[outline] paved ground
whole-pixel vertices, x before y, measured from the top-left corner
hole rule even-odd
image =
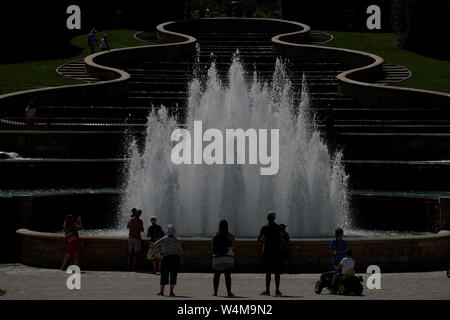
[[[81,290],[67,290],[66,281],[69,275],[62,271],[50,269],[33,268],[18,264],[2,264],[0,268],[0,289],[8,291],[0,299],[137,299],[177,299],[155,296],[159,289],[159,276],[146,273],[132,272],[110,272],[88,271],[81,274]],[[281,290],[285,296],[280,298],[272,297],[263,297],[259,295],[264,285],[264,276],[260,274],[233,274],[233,291],[239,298],[248,299],[387,299],[443,299],[450,300],[450,280],[446,275],[445,271],[438,272],[382,274],[381,290],[368,290],[366,286],[362,297],[332,295],[325,289],[321,295],[316,295],[313,290],[315,281],[319,278],[319,274],[282,275]],[[195,274],[179,274],[179,283],[175,292],[179,298],[202,300],[207,299],[212,299],[212,274]],[[224,299],[225,291],[223,278],[220,286],[218,299]],[[364,275],[365,281],[368,276]]]

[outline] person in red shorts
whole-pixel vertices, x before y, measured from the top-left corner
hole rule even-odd
[[[66,241],[66,254],[64,257],[62,265],[60,270],[64,270],[67,263],[71,257],[74,257],[74,265],[79,265],[80,241],[79,235],[78,231],[82,229],[81,216],[76,219],[71,215],[67,215],[65,219],[64,226],[65,235]]]
[[[132,214],[132,218],[129,221],[127,227],[129,229],[128,248],[128,268],[131,268],[131,259],[132,261],[132,270],[136,270],[137,258],[141,251],[142,242],[141,233],[144,232],[144,228],[143,221],[139,218],[142,214],[142,210],[138,210]]]

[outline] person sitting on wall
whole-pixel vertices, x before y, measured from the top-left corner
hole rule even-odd
[[[64,270],[67,263],[72,256],[74,257],[74,265],[79,265],[80,241],[79,235],[78,231],[82,229],[81,216],[76,219],[71,215],[67,215],[65,219],[64,225],[64,229],[66,242],[66,255],[65,255],[61,266],[61,270]]]
[[[331,251],[332,255],[332,270],[335,270],[335,267],[338,266],[341,261],[344,257],[345,253],[345,251],[348,247],[348,246],[347,242],[343,239],[344,230],[338,227],[335,231],[335,239],[332,240],[329,247]]]

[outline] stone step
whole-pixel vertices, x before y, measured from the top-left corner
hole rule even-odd
[[[79,60],[77,61],[73,61],[66,63],[62,65],[57,68],[57,72],[67,77],[68,77],[84,81],[91,83],[97,82],[102,80],[93,77],[88,74],[85,68],[85,65],[83,60]]]
[[[411,77],[411,71],[403,66],[392,63],[384,62],[382,68],[383,66],[383,75],[381,78],[374,81],[371,83],[384,84],[397,83],[405,80]]]

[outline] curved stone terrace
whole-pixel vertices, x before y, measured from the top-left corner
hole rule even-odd
[[[383,59],[372,54],[351,50],[322,47],[307,41],[311,29],[303,24],[270,19],[202,19],[158,25],[158,35],[166,44],[129,49],[121,49],[89,56],[85,59],[86,69],[90,76],[103,80],[93,84],[30,91],[1,97],[2,117],[2,131],[0,145],[25,157],[42,158],[73,158],[75,163],[81,159],[122,158],[125,129],[132,127],[136,135],[143,135],[146,116],[151,109],[163,104],[183,123],[186,86],[192,75],[196,42],[200,45],[200,65],[208,65],[213,51],[219,69],[223,74],[237,48],[246,66],[255,67],[262,76],[270,77],[276,57],[280,55],[291,60],[291,78],[295,87],[300,89],[302,76],[306,75],[312,99],[312,111],[316,113],[319,120],[324,117],[327,103],[334,106],[336,139],[343,148],[349,165],[363,167],[356,179],[363,177],[363,172],[377,161],[377,170],[389,180],[389,169],[403,164],[406,176],[418,169],[444,168],[437,162],[450,158],[449,134],[450,123],[443,119],[448,113],[450,95],[423,90],[398,88],[373,83],[383,78]],[[24,131],[20,123],[24,104],[34,96],[45,119],[37,126],[46,130]],[[449,191],[447,185],[443,181],[442,190]]]

